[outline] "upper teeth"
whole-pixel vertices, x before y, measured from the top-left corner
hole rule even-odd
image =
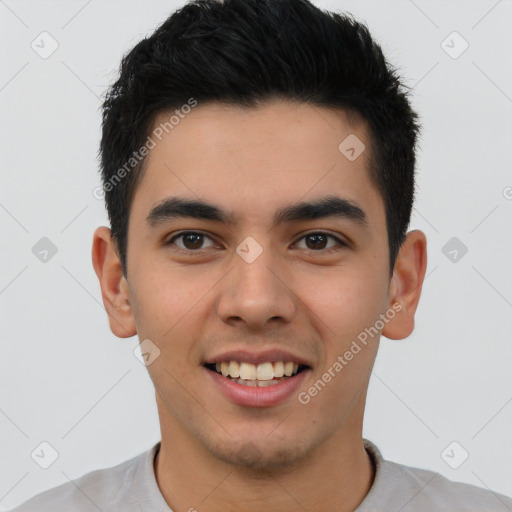
[[[226,377],[239,378],[245,380],[257,380],[264,381],[271,380],[275,377],[279,378],[285,376],[291,376],[297,373],[299,364],[291,362],[267,362],[256,365],[249,363],[233,361],[224,361],[220,363],[216,363],[216,371]]]

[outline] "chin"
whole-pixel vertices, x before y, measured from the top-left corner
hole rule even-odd
[[[263,472],[285,470],[291,470],[302,461],[310,450],[306,449],[301,441],[293,442],[289,437],[285,446],[282,441],[277,439],[275,443],[269,443],[268,439],[263,438],[259,440],[242,439],[236,442],[232,439],[227,442],[209,447],[209,451],[217,458],[222,461],[234,466],[238,469],[246,469],[255,472]]]

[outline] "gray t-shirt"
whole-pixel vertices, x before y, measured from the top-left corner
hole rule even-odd
[[[173,512],[161,494],[155,478],[153,460],[160,447],[159,441],[151,449],[114,467],[92,471],[77,479],[41,493],[30,499],[10,512]],[[512,499],[503,495],[468,484],[453,482],[434,472],[407,466],[384,460],[378,448],[368,440],[364,439],[364,445],[374,462],[376,469],[374,482],[368,494],[355,512],[512,512]]]

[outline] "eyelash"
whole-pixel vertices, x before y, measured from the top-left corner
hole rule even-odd
[[[324,254],[338,251],[341,249],[346,248],[349,246],[337,237],[327,232],[319,231],[312,231],[301,236],[295,243],[311,235],[324,235],[335,240],[338,245],[327,249],[314,250],[310,249],[302,249],[314,253]],[[213,241],[211,237],[199,231],[184,231],[175,235],[165,243],[166,246],[175,245],[174,240],[178,239],[190,234],[200,235]],[[188,249],[184,249],[174,246],[176,251],[189,254],[199,254],[204,250],[200,249],[194,250]]]

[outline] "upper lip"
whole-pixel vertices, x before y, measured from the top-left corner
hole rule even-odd
[[[255,365],[267,362],[291,362],[311,367],[310,362],[306,359],[284,350],[275,348],[276,349],[268,349],[264,351],[257,352],[244,349],[227,351],[218,354],[207,359],[203,364],[213,364],[225,361],[234,361],[250,363]]]

